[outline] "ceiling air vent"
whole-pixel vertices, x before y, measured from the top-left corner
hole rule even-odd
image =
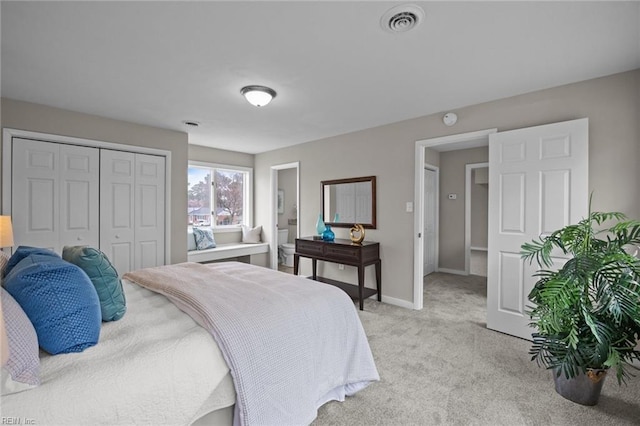
[[[399,5],[387,11],[383,16],[381,20],[381,25],[383,29],[392,33],[402,33],[411,30],[419,25],[422,21],[424,17],[424,13],[423,9],[415,5]]]

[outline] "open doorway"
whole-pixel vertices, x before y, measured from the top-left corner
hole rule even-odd
[[[467,164],[465,168],[465,273],[472,275],[487,276],[488,218],[488,204],[489,162]]]
[[[271,166],[271,213],[270,268],[293,273],[293,257],[295,240],[299,234],[299,162]]]
[[[422,309],[423,305],[425,242],[425,167],[430,166],[427,162],[428,153],[439,152],[445,152],[484,146],[488,146],[489,135],[497,132],[497,128],[430,139],[417,141],[415,155],[415,202],[416,210],[414,218],[414,309]],[[465,275],[469,273],[464,248],[459,248],[459,257],[464,260],[461,266],[454,268],[441,267],[440,261],[443,254],[441,250],[437,250],[436,261],[436,270],[444,272],[451,272]],[[445,198],[451,205],[465,201],[465,197],[458,197],[458,193],[443,190],[442,184],[445,180],[442,167],[440,167],[440,195],[437,202]],[[441,230],[444,219],[442,219],[436,230],[435,240],[439,242],[439,248],[443,247],[443,236]],[[450,207],[448,206],[437,207],[441,219],[449,216],[443,209]],[[451,226],[461,228],[461,224]],[[449,251],[449,246],[444,248]],[[460,179],[464,182],[464,176]],[[446,228],[443,234],[447,234]],[[465,244],[461,240],[460,245]],[[449,257],[455,258],[455,254]],[[460,238],[464,239],[464,235]]]

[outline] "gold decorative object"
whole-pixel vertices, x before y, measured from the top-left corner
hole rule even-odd
[[[354,225],[350,230],[350,238],[353,243],[358,244],[359,244],[364,240],[365,236],[365,231],[364,227],[360,224],[354,224]]]

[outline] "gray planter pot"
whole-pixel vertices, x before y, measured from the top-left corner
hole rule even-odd
[[[553,374],[556,392],[567,399],[582,405],[592,406],[597,404],[606,375],[607,370],[599,369],[588,369],[586,374],[581,373],[574,378],[568,379],[561,373],[558,377],[557,370],[553,369]]]

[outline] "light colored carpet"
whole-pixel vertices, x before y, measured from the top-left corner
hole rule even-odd
[[[368,299],[360,316],[368,337],[381,379],[342,403],[331,402],[321,407],[313,425],[619,425],[640,425],[640,374],[620,388],[614,376],[607,377],[598,406],[591,407],[582,406],[564,399],[555,392],[550,372],[538,367],[528,356],[529,342],[486,329],[486,278],[477,276],[459,276],[436,273],[425,277],[424,307],[422,311],[407,310]]]

